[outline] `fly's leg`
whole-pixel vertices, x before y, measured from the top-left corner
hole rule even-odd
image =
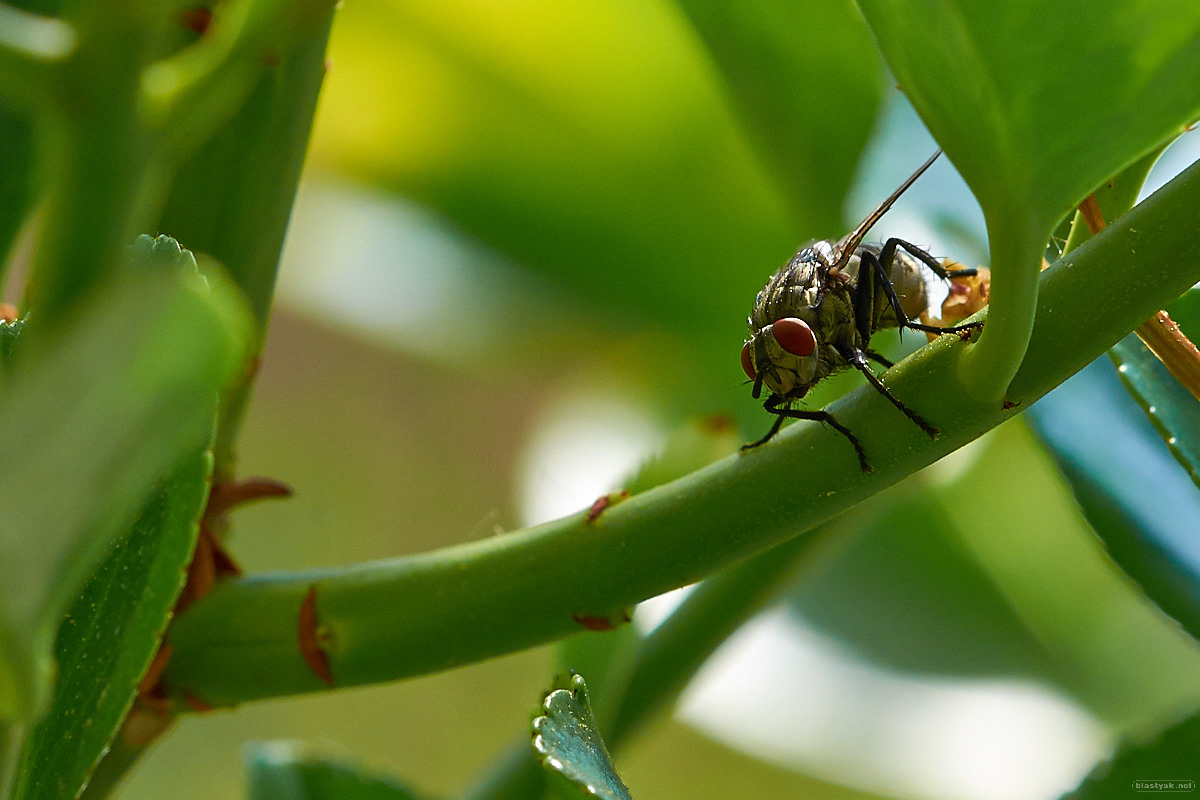
[[[765,407],[768,411],[777,415],[769,431],[761,438],[753,442],[743,445],[738,452],[744,452],[756,448],[769,441],[779,432],[785,417],[778,412],[771,404],[774,396],[766,401]]]
[[[764,404],[764,410],[776,415],[776,419],[768,433],[761,439],[743,446],[741,452],[758,447],[771,439],[778,433],[785,418],[800,419],[820,422],[828,424],[845,437],[855,449],[861,471],[865,473],[873,471],[866,458],[865,452],[856,436],[847,428],[837,421],[829,412],[822,410],[815,411],[789,408],[781,405],[784,401],[778,396],[772,395]]]
[[[864,355],[868,358],[878,363],[884,367],[889,369],[894,366],[894,362],[888,359],[878,352],[868,349],[864,349]]]
[[[901,327],[936,334],[956,333],[967,330],[982,329],[983,323],[977,322],[945,327],[927,325],[910,320],[901,307],[890,278],[889,273],[893,265],[897,248],[901,247],[928,267],[940,278],[947,280],[957,277],[968,277],[978,273],[973,267],[956,270],[947,270],[931,255],[925,250],[910,242],[896,238],[889,238],[883,245],[877,257],[866,251],[860,253],[860,259],[866,262],[870,268],[867,272],[874,274],[874,280],[870,283],[878,283],[885,293]],[[864,283],[860,275],[860,286]]]
[[[937,428],[931,425],[920,416],[907,407],[902,401],[895,397],[876,375],[867,362],[865,354],[861,350],[848,348],[840,352],[844,359],[862,373],[876,390],[884,396],[932,439],[936,439],[939,432]]]

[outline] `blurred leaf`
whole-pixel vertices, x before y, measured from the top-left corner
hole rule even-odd
[[[60,620],[75,592],[117,534],[128,529],[153,483],[187,450],[210,436],[217,391],[243,366],[247,318],[239,297],[219,281],[210,287],[198,274],[172,274],[129,274],[97,294],[68,327],[50,334],[27,326],[22,338],[32,336],[16,355],[0,403],[0,446],[21,465],[0,475],[0,505],[7,517],[0,536],[0,714],[34,721],[46,709],[53,674],[52,649]]]
[[[1181,523],[1200,519],[1200,495],[1123,388],[1112,368],[1101,359],[1031,408],[1029,419],[1070,482],[1083,513],[1115,561],[1161,608],[1180,622],[1194,636],[1200,636],[1200,541],[1196,536],[1196,526]],[[1142,343],[1123,341],[1125,352]]]
[[[7,262],[17,234],[31,207],[33,200],[33,134],[29,122],[13,114],[6,109],[0,109],[0,293],[3,289]]]
[[[597,797],[603,800],[631,800],[629,792],[617,774],[598,731],[588,700],[586,683],[579,674],[571,673],[556,679],[554,688],[544,698],[541,709],[542,715],[534,719],[532,744],[544,768],[553,775],[557,775],[570,787],[569,796],[582,798]]]
[[[873,127],[883,88],[881,57],[857,9],[850,0],[817,0],[798,4],[787,0],[720,0],[681,0],[680,6],[696,28],[724,76],[748,134],[781,191],[788,199],[796,228],[829,238],[842,234],[842,210],[852,174]]]
[[[1196,769],[1200,752],[1200,716],[1194,716],[1168,729],[1152,741],[1128,745],[1110,762],[1100,765],[1075,791],[1063,796],[1062,800],[1109,800],[1113,798],[1126,798],[1143,791],[1150,796],[1188,794],[1195,791],[1198,780]],[[1155,783],[1161,784],[1170,783],[1175,784],[1174,788],[1154,787]]]
[[[663,321],[689,345],[727,344],[741,336],[747,309],[762,280],[805,239],[828,230],[794,228],[771,176],[764,175],[744,141],[691,33],[668,6],[628,1],[600,5],[556,0],[497,6],[459,1],[432,5],[404,0],[372,0],[346,7],[332,45],[332,57],[357,83],[332,81],[317,128],[314,153],[363,179],[415,198],[527,268],[537,270],[611,316]],[[817,200],[840,208],[837,187],[812,187]],[[726,363],[730,383],[738,373],[735,354]],[[852,165],[846,164],[837,185],[844,186]],[[402,95],[392,88],[397,79],[406,87]]]
[[[248,783],[247,800],[420,800],[418,795],[390,779],[370,773],[363,768],[348,764],[306,756],[294,745],[284,742],[251,745],[247,750]]]
[[[666,442],[654,456],[642,464],[623,486],[631,496],[664,484],[700,469],[735,452],[741,443],[732,420],[719,414],[698,419],[690,419],[672,431]]]
[[[938,501],[938,492],[924,481],[913,480],[886,493],[868,506],[864,529],[837,554],[806,572],[791,594],[791,607],[808,622],[832,634],[862,655],[893,668],[915,672],[972,676],[1045,675],[1047,663],[1045,651],[962,542],[956,523]]]
[[[183,584],[211,476],[212,454],[202,450],[185,459],[155,493],[126,537],[120,540],[89,579],[70,608],[58,634],[55,650],[58,678],[50,711],[34,730],[27,745],[15,796],[18,800],[71,800],[76,797],[130,708],[141,679],[156,652],[173,605]]]
[[[997,4],[979,0],[860,0],[860,6],[901,86],[980,202],[988,222],[993,280],[988,326],[978,344],[964,358],[963,380],[981,399],[999,399],[1024,354],[1033,323],[1040,255],[1057,222],[1102,181],[1177,135],[1200,114],[1200,6],[1188,0],[1107,0],[1050,4],[1029,0]]]

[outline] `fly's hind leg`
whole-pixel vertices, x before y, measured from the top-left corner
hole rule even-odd
[[[934,326],[912,321],[903,310],[891,282],[889,275],[898,248],[902,248],[926,266],[940,278],[947,280],[957,277],[968,277],[977,274],[977,270],[973,268],[946,270],[939,261],[922,248],[908,241],[896,238],[890,238],[883,244],[878,257],[864,257],[875,276],[875,283],[879,284],[887,296],[901,327],[936,334],[958,333],[964,331],[980,329],[984,326],[982,322],[975,322],[952,326]]]

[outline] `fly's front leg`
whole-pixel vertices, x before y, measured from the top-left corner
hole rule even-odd
[[[894,396],[873,371],[867,362],[865,354],[860,350],[848,348],[844,351],[839,351],[846,360],[863,374],[875,389],[884,396],[932,439],[936,439],[939,430],[910,409],[900,400]]]
[[[773,438],[778,432],[785,418],[801,419],[828,424],[845,437],[855,449],[861,471],[865,473],[873,471],[866,458],[865,452],[856,436],[847,428],[840,423],[828,412],[823,410],[813,411],[786,407],[782,398],[773,395],[764,404],[764,410],[776,415],[776,419],[767,435],[756,441],[743,446],[741,452],[757,447]]]

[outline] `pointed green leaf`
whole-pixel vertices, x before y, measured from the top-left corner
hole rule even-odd
[[[75,598],[59,631],[55,647],[58,675],[50,711],[34,730],[27,745],[14,798],[18,800],[71,800],[76,797],[130,708],[140,680],[154,656],[186,574],[211,476],[212,454],[200,450],[184,460],[154,494],[127,535],[117,543]]]
[[[1025,353],[1033,323],[1040,255],[1057,222],[1105,179],[1179,134],[1200,112],[1200,6],[1190,0],[1099,0],[1046,3],[1036,0],[860,0],[861,8],[903,90],[977,197],[988,221],[993,279],[988,325],[977,345],[963,357],[962,376],[969,390],[980,399],[999,400]]]
[[[590,706],[584,679],[575,672],[556,679],[556,687],[547,694],[542,703],[541,714],[533,720],[533,747],[544,768],[549,772],[562,778],[572,789],[571,796],[585,798],[596,797],[602,800],[632,800],[627,789],[616,772],[596,725]]]
[[[32,722],[46,709],[53,675],[52,649],[59,622],[77,589],[118,534],[129,529],[151,486],[189,448],[197,447],[211,434],[217,393],[243,366],[248,314],[235,292],[219,280],[210,284],[194,272],[149,273],[130,270],[91,300],[69,324],[48,332],[27,325],[0,398],[0,448],[21,467],[0,473],[0,508],[5,509],[5,524],[0,530],[0,714]]]
[[[254,744],[247,748],[248,783],[247,800],[421,800],[417,795],[391,779],[371,773],[360,767],[304,755],[300,747],[288,742]]]

